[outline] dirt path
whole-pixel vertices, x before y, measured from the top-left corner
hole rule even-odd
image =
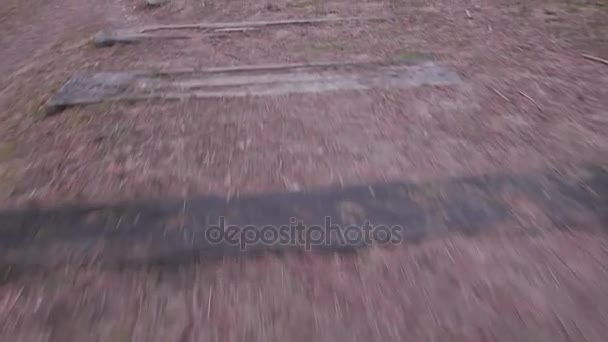
[[[583,164],[600,170],[607,162],[608,66],[582,58],[581,54],[608,57],[608,11],[605,2],[517,1],[503,0],[467,1],[213,1],[175,0],[153,10],[134,0],[108,0],[91,4],[75,1],[2,3],[0,26],[10,33],[1,38],[0,71],[9,76],[1,82],[0,171],[1,223],[21,221],[22,233],[1,227],[0,236],[38,235],[47,221],[53,235],[84,228],[122,224],[123,220],[71,215],[70,205],[145,210],[168,227],[184,227],[184,212],[201,222],[221,212],[247,220],[293,209],[297,216],[316,215],[337,195],[344,225],[356,205],[368,206],[398,220],[421,216],[430,233],[393,248],[367,248],[355,254],[291,254],[163,264],[148,262],[117,266],[89,265],[67,241],[45,245],[38,255],[68,255],[68,266],[8,268],[0,292],[1,337],[16,341],[316,340],[603,341],[608,304],[604,299],[607,260],[605,232],[606,179],[581,173]],[[39,108],[74,71],[116,71],[219,67],[256,64],[370,60],[431,61],[460,75],[462,84],[433,86],[197,100],[119,102],[69,108],[51,117],[40,116]],[[330,16],[391,17],[390,21],[264,28],[259,30],[196,36],[187,40],[153,40],[98,49],[85,42],[98,30],[167,23],[271,20]],[[578,185],[556,186],[556,196],[541,197],[547,182],[566,177]],[[409,193],[395,202],[377,200],[404,181]],[[484,186],[497,173],[515,181],[506,186]],[[359,202],[358,192],[369,187],[375,200]],[[496,208],[478,199],[499,198]],[[398,207],[405,199],[421,207]],[[50,216],[38,216],[40,207],[50,209]],[[313,203],[298,210],[289,203]],[[424,202],[441,197],[438,207]],[[138,226],[139,214],[127,215]],[[474,235],[466,227],[482,226]]]
[[[440,3],[412,6],[396,3],[364,3],[361,7],[342,2],[325,4],[278,4],[280,10],[267,10],[265,5],[250,6],[243,15],[240,2],[206,12],[200,17],[226,21],[300,17],[327,13],[336,15],[396,16],[397,22],[271,29],[191,41],[167,41],[106,49],[81,48],[62,52],[62,58],[25,79],[23,87],[12,86],[3,98],[16,113],[7,119],[18,127],[25,125],[34,132],[11,139],[22,159],[21,176],[11,185],[11,201],[28,198],[44,201],[72,202],[81,198],[100,202],[153,197],[281,191],[290,188],[310,189],[337,184],[359,184],[397,179],[426,180],[442,177],[539,168],[546,165],[595,160],[603,155],[602,115],[605,109],[605,66],[582,59],[581,52],[603,56],[603,44],[591,44],[579,49],[587,31],[601,42],[601,13],[588,6],[541,9],[528,9],[506,4],[489,4],[471,9],[478,18],[468,19],[460,9]],[[75,70],[120,70],[348,60],[416,58],[429,56],[463,76],[466,84],[458,87],[420,88],[411,90],[255,98],[128,105],[104,105],[68,110],[64,114],[32,125],[19,118],[34,110]],[[137,9],[124,16],[139,17],[132,25],[150,22],[159,9],[150,13]],[[30,79],[42,79],[46,86],[32,88]],[[35,143],[44,135],[52,136],[46,144]],[[589,19],[580,25],[572,26],[582,16]],[[24,92],[33,94],[26,98],[15,95]],[[9,137],[20,129],[7,132]]]

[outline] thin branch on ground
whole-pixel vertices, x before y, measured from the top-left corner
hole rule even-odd
[[[495,88],[491,87],[492,90],[499,96],[506,101],[510,103],[512,102],[508,97],[503,94],[498,90]]]
[[[541,106],[531,97],[525,93],[521,91],[518,91],[518,93],[526,98],[532,102],[541,112],[543,111]]]
[[[598,57],[590,55],[584,54],[581,55],[586,59],[600,63],[607,65],[608,65],[608,60]]]

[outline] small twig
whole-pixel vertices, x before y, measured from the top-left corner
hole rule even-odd
[[[465,13],[468,19],[473,19],[473,18],[469,10],[465,10]]]
[[[519,93],[520,94],[529,100],[536,105],[536,106],[539,110],[539,111],[543,112],[542,108],[535,100],[525,93],[521,91],[518,91]]]
[[[512,102],[511,100],[499,91],[496,89],[492,87],[490,88],[499,96],[506,101],[510,103]]]
[[[340,304],[336,293],[334,291],[334,303],[336,314],[336,315],[340,320],[342,317],[342,316]]]
[[[20,298],[24,289],[23,285],[17,292],[12,301],[8,306],[8,310],[5,312],[11,312]]]
[[[180,223],[180,231],[183,231],[184,225],[185,223],[186,209],[187,204],[186,200],[183,200],[183,204],[182,209]]]
[[[602,58],[589,55],[585,54],[582,54],[582,56],[586,59],[600,63],[607,65],[608,65],[608,60]]]
[[[206,315],[206,319],[209,320],[210,316],[211,308],[212,298],[213,290],[213,286],[211,286],[209,292],[208,299],[208,303]]]

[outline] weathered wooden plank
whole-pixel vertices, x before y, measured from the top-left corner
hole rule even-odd
[[[119,43],[130,44],[151,39],[188,39],[194,37],[195,34],[165,34],[159,31],[194,30],[198,33],[225,33],[244,32],[267,27],[312,25],[334,23],[343,23],[365,21],[386,21],[390,18],[368,17],[344,17],[342,18],[321,18],[295,19],[268,21],[240,22],[176,24],[168,25],[153,25],[137,28],[102,31],[96,34],[92,39],[96,47],[105,47],[114,45]]]
[[[45,105],[49,114],[68,106],[89,104],[114,101],[158,99],[213,98],[279,95],[293,93],[313,93],[346,90],[363,90],[373,88],[403,88],[427,85],[451,85],[461,82],[460,77],[455,73],[435,64],[432,60],[415,64],[390,64],[379,62],[355,63],[325,63],[251,66],[216,68],[196,70],[192,69],[152,72],[75,73]]]
[[[217,197],[201,197],[134,202],[110,205],[65,207],[45,210],[0,211],[0,268],[48,267],[69,264],[78,266],[89,263],[118,264],[163,262],[180,264],[192,257],[216,258],[248,252],[317,250],[334,252],[361,248],[372,245],[406,244],[447,235],[460,234],[471,237],[496,232],[500,229],[506,234],[541,234],[540,228],[520,221],[522,200],[547,218],[548,226],[542,229],[603,229],[608,201],[608,173],[603,168],[592,165],[579,165],[565,172],[549,170],[514,174],[501,174],[455,178],[424,184],[401,182],[363,185],[343,188],[330,188],[312,192],[245,195],[231,201]],[[363,236],[345,241],[339,237],[348,230],[366,230],[367,223],[375,228],[400,226],[402,230],[389,241],[379,234],[363,241]],[[209,232],[223,222],[225,231],[234,226],[246,237],[244,230],[249,230],[259,237],[247,240],[215,239]],[[261,233],[268,225],[289,231],[287,240],[261,241]],[[310,241],[312,229],[325,235],[326,240]],[[298,230],[295,221],[304,224],[303,236],[290,233]]]
[[[285,20],[265,21],[243,22],[211,23],[178,24],[168,25],[152,25],[141,28],[140,33],[162,30],[166,30],[197,29],[201,30],[210,29],[247,28],[256,28],[272,26],[305,25],[311,25],[325,23],[356,22],[363,21],[385,21],[391,19],[384,17],[340,17],[334,18],[331,17],[327,18],[290,19]]]

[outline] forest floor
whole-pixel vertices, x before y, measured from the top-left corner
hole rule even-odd
[[[608,193],[604,168],[608,163],[608,3],[603,0],[409,0],[272,0],[266,1],[172,0],[153,8],[138,0],[2,0],[0,12],[0,176],[0,232],[4,275],[0,288],[0,339],[9,341],[308,341],[312,340],[389,341],[604,341],[608,331],[608,238],[606,234]],[[160,216],[170,222],[175,210],[200,218],[220,215],[212,210],[240,217],[239,223],[276,222],[263,216],[278,211],[292,212],[298,203],[319,221],[327,205],[336,205],[340,223],[365,220],[372,209],[426,231],[393,247],[360,248],[354,253],[312,253],[248,254],[174,262],[144,262],[117,265],[77,262],[87,246],[65,234],[41,247],[26,239],[11,246],[6,237],[26,235],[47,225],[60,232],[97,224],[76,208],[145,208],[146,223]],[[75,71],[136,71],[296,63],[363,61],[430,61],[460,76],[455,84],[197,99],[108,102],[71,107],[46,116],[44,105]],[[353,17],[381,17],[389,20],[268,27],[250,31],[195,34],[189,39],[150,39],[136,44],[95,47],[90,40],[98,31],[160,24]],[[390,202],[442,196],[441,205],[419,205],[416,209],[391,207]],[[75,251],[66,262],[40,266],[40,260],[66,251]],[[385,207],[358,194],[369,187],[371,197],[386,198]],[[411,192],[402,197],[393,194],[396,184]],[[490,196],[499,203],[494,206],[478,199]],[[54,223],[34,218],[61,217]],[[23,221],[22,228],[7,225]]]

